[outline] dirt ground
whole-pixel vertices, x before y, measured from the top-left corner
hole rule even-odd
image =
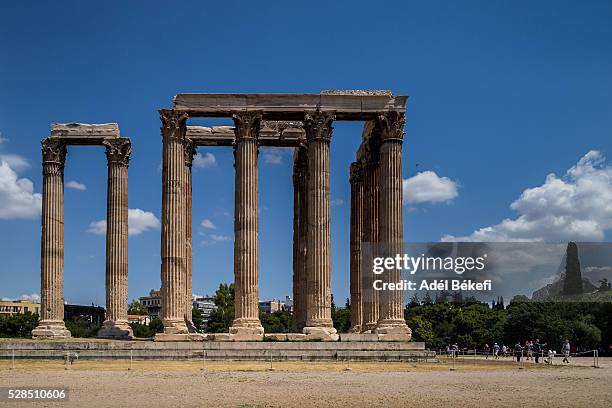
[[[272,372],[268,362],[204,362],[192,362],[135,361],[129,371],[130,361],[79,361],[67,370],[59,360],[43,361],[17,360],[14,370],[8,360],[0,361],[0,387],[70,387],[70,400],[62,402],[32,403],[0,402],[0,406],[17,407],[159,407],[376,407],[412,406],[417,407],[498,407],[519,406],[542,407],[612,407],[612,359],[600,359],[600,369],[592,368],[593,358],[573,359],[571,366],[525,364],[523,370],[511,361],[467,360],[457,363],[453,372],[451,364],[443,359],[437,363],[350,363],[350,370],[346,370],[348,363],[274,362]]]

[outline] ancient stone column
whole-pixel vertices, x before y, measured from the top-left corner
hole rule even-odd
[[[362,272],[361,274],[362,262],[361,246],[362,238],[363,202],[363,171],[359,162],[353,162],[350,168],[351,202],[350,215],[350,290],[351,312],[351,325],[350,332],[358,333],[361,331],[363,315],[362,308]]]
[[[296,332],[301,332],[306,324],[306,308],[307,300],[306,289],[307,283],[306,279],[307,233],[308,216],[307,203],[307,182],[308,160],[307,150],[306,146],[299,146],[295,148],[294,157],[293,178],[294,194],[294,203],[293,244],[293,319]]]
[[[380,127],[381,142],[380,153],[380,237],[382,256],[395,256],[402,253],[403,231],[402,184],[402,145],[404,133],[405,115],[397,112],[387,112],[378,115],[376,127]],[[386,290],[380,292],[380,312],[376,332],[382,335],[380,339],[399,340],[409,340],[411,336],[411,331],[406,324],[403,313],[403,292],[396,290]],[[382,279],[387,282],[399,282],[401,278],[401,270],[392,268],[381,275]]]
[[[362,316],[362,332],[371,332],[376,326],[379,314],[379,292],[373,289],[373,283],[376,278],[371,269],[373,258],[377,255],[379,236],[379,226],[378,222],[379,210],[379,137],[374,133],[371,138],[365,142],[365,153],[361,163],[363,171],[363,207],[362,230],[363,236],[361,250],[364,261],[362,265],[362,299],[363,305]]]
[[[334,115],[318,111],[305,113],[304,125],[308,148],[308,241],[307,264],[307,320],[303,332],[317,339],[329,341],[334,341],[338,339],[331,317],[331,264],[330,231],[330,159],[329,155]]]
[[[107,192],[107,220],[106,243],[106,318],[98,334],[102,338],[111,338],[128,339],[133,337],[132,330],[128,323],[127,317],[128,299],[128,167],[132,149],[130,140],[126,138],[104,140],[108,167]]]
[[[162,123],[161,130],[163,141],[162,186],[162,223],[161,256],[162,260],[161,271],[161,317],[164,327],[164,335],[177,335],[189,333],[185,323],[186,263],[186,227],[185,182],[186,178],[184,150],[185,142],[187,113],[170,110],[160,110],[160,116]],[[164,336],[157,335],[156,339],[163,340]]]
[[[186,195],[185,200],[186,214],[185,212],[186,227],[185,270],[186,274],[185,281],[185,313],[184,318],[189,332],[196,332],[197,330],[193,323],[193,294],[192,271],[192,237],[193,233],[192,222],[192,167],[193,159],[196,153],[197,147],[192,140],[186,139],[184,150],[185,160],[185,173],[186,177],[185,190]]]
[[[261,112],[242,112],[234,115],[236,141],[235,142],[235,225],[234,261],[235,288],[235,318],[230,329],[230,335],[236,340],[263,340],[263,329],[259,319],[258,272],[258,137],[260,128]]]
[[[63,281],[64,263],[64,168],[66,153],[66,147],[63,142],[52,138],[48,138],[42,141],[43,173],[41,257],[41,319],[38,325],[32,332],[32,337],[41,339],[48,338],[66,338],[71,336],[64,323],[64,285]]]

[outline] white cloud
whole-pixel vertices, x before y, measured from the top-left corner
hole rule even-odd
[[[211,234],[210,237],[213,241],[220,242],[229,241],[231,237],[224,235]]]
[[[231,240],[230,236],[214,234],[210,234],[208,237],[209,239],[201,241],[201,244],[204,245],[208,246],[213,245],[220,242],[225,242]]]
[[[153,229],[159,229],[161,224],[158,218],[151,212],[144,211],[140,209],[128,209],[128,235],[135,236],[133,235],[138,235]],[[101,220],[99,221],[95,221],[89,224],[87,232],[98,235],[103,235],[106,233],[107,225],[106,220]]]
[[[25,300],[30,301],[34,303],[40,303],[40,294],[36,293],[31,293],[33,294],[25,294],[20,296],[20,300]]]
[[[330,201],[330,205],[333,206],[342,206],[344,204],[344,200],[339,198],[337,199],[333,199]]]
[[[8,162],[4,158],[0,158],[0,219],[33,219],[39,216],[41,211],[42,195],[34,192],[32,181],[26,178],[19,178],[16,172]]]
[[[404,203],[414,204],[425,203],[438,203],[452,200],[458,196],[458,186],[456,182],[447,177],[440,177],[433,171],[418,172],[415,176],[408,179],[403,180],[403,199]]]
[[[69,181],[64,185],[68,188],[75,189],[75,190],[84,191],[87,189],[86,185],[77,181],[73,180]]]
[[[216,229],[216,227],[212,221],[208,219],[204,219],[200,224],[201,227],[209,229]]]
[[[5,162],[16,172],[20,172],[26,170],[30,168],[30,164],[28,160],[20,155],[0,153],[0,162]]]
[[[7,142],[8,142],[8,139],[3,137],[2,136],[1,131],[0,133],[0,144]]]
[[[97,235],[104,235],[106,232],[107,223],[106,220],[98,220],[100,221],[95,221],[90,223],[88,227],[87,232]]]
[[[284,151],[283,149],[277,148],[268,148],[263,150],[263,158],[265,163],[270,164],[281,164]]]
[[[212,153],[206,152],[203,156],[201,153],[197,153],[194,157],[193,162],[193,166],[196,168],[208,168],[213,167],[217,164],[215,156]]]
[[[468,236],[463,237],[445,236],[441,240],[492,241],[565,241],[569,240],[586,241],[602,241],[606,231],[612,228],[612,166],[606,165],[605,157],[598,151],[592,150],[585,155],[560,178],[553,174],[549,174],[542,185],[524,190],[520,197],[509,206],[519,214],[517,218],[503,220],[498,224],[478,229]]]

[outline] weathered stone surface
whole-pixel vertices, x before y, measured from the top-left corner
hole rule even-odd
[[[308,216],[308,224],[307,235],[308,243],[306,272],[307,276],[307,305],[306,326],[302,331],[314,338],[319,338],[329,341],[337,340],[337,335],[331,317],[331,253],[330,242],[331,238],[330,223],[330,166],[329,151],[332,133],[332,123],[335,117],[330,114],[317,111],[306,113],[304,117],[304,127],[306,131],[308,162],[308,194],[307,198]]]
[[[351,327],[349,331],[355,333],[361,332],[363,323],[362,276],[362,254],[361,247],[363,236],[363,201],[364,197],[363,190],[363,168],[359,162],[355,162],[351,164],[350,171],[351,198],[350,219],[350,277]]]
[[[340,341],[353,342],[370,342],[379,340],[379,335],[372,333],[340,333]]]
[[[378,334],[379,338],[379,341],[392,342],[409,342],[411,339],[411,331],[408,327],[408,331],[403,333],[392,333]]]
[[[116,123],[98,124],[68,123],[53,123],[51,126],[51,132],[50,137],[64,140],[67,144],[101,144],[104,140],[111,139],[115,139],[120,137],[119,127]]]
[[[41,320],[36,328],[32,332],[32,336],[37,339],[56,338],[65,338],[71,336],[64,323],[64,183],[64,168],[66,153],[66,146],[61,140],[48,138],[42,141],[43,177],[43,191],[41,224],[42,228],[41,241]]]
[[[251,112],[233,115],[236,128],[235,163],[236,174],[235,179],[235,237],[234,252],[235,316],[230,332],[235,340],[254,341],[263,339],[263,328],[259,320],[259,308],[258,273],[259,257],[258,234],[258,157],[257,137],[260,127],[261,115],[257,112]]]
[[[131,154],[131,141],[126,138],[104,140],[108,165],[107,192],[106,270],[106,319],[98,334],[100,338],[111,338],[128,339],[132,337],[132,330],[128,323],[127,316],[128,294],[128,167]]]
[[[309,340],[314,340],[326,342],[327,341],[339,341],[339,336],[336,331],[333,327],[312,327],[308,326],[303,329],[305,335],[306,335]]]
[[[382,244],[381,249],[384,252],[376,256],[392,257],[402,253],[403,233],[402,176],[402,145],[404,134],[405,119],[403,115],[396,112],[380,113],[376,121],[376,128],[379,129],[381,141],[380,152],[380,219],[379,240]],[[404,318],[403,297],[403,292],[395,290],[380,291],[380,298],[379,318],[377,323],[376,332],[385,335],[384,339],[396,341],[394,335],[399,337],[405,336],[409,341],[411,333]],[[397,269],[390,269],[381,275],[382,280],[388,283],[398,282],[401,278],[401,271]]]
[[[255,110],[262,111],[263,119],[270,120],[302,120],[305,111],[314,111],[318,110],[335,113],[338,119],[345,120],[369,120],[376,117],[379,112],[393,110],[391,111],[405,112],[406,97],[384,94],[364,94],[343,92],[341,93],[307,94],[179,94],[174,97],[174,108],[188,113],[192,116],[209,117],[231,117],[234,113]]]
[[[155,334],[155,342],[183,342],[204,341],[208,338],[206,335],[199,333],[184,333],[176,334],[160,333]]]
[[[288,340],[287,335],[287,333],[265,333],[264,336],[264,340],[269,341],[286,341]]]
[[[162,177],[162,202],[161,291],[162,303],[160,316],[164,326],[164,334],[187,334],[188,330],[185,320],[186,252],[186,196],[185,192],[186,170],[184,152],[187,114],[166,110],[160,110],[160,117],[162,124],[161,130],[163,142]],[[154,339],[161,341],[165,337],[158,334]]]
[[[295,147],[300,145],[305,139],[304,129],[296,127],[295,122],[282,122],[275,122],[274,127],[266,127],[263,123],[259,133],[258,141],[258,145],[262,147]],[[197,126],[187,126],[187,138],[193,141],[196,145],[203,146],[233,146],[236,140],[235,133],[235,128],[230,126],[215,126],[211,127]],[[279,123],[287,123],[286,127],[280,126]]]

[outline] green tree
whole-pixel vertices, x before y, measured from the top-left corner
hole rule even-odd
[[[410,318],[407,322],[412,331],[412,339],[416,341],[420,341],[425,342],[428,347],[430,346],[432,341],[434,338],[434,334],[433,327],[431,322],[427,320],[422,316],[417,315]]]
[[[235,315],[234,304],[234,284],[227,284],[221,283],[214,296],[214,301],[216,308],[211,312],[208,324],[208,331],[212,333],[224,333],[228,332]]]
[[[128,314],[139,315],[147,315],[148,311],[146,307],[142,306],[142,305],[138,300],[134,299],[129,303],[128,308]]]
[[[203,329],[204,323],[204,319],[200,310],[196,308],[192,308],[192,321],[195,327],[199,330]]]
[[[344,308],[334,308],[332,312],[332,319],[334,328],[340,333],[346,333],[350,329],[351,321],[350,323],[351,314],[350,309]]]
[[[34,314],[30,312],[26,312],[7,317],[0,317],[0,337],[12,337],[29,338],[31,335],[31,331],[37,326],[39,318],[38,314]]]
[[[97,336],[100,326],[84,320],[72,321],[74,320],[66,320],[65,323],[66,327],[70,332],[72,337],[77,338],[92,338]]]
[[[259,318],[264,329],[265,333],[287,333],[291,332],[293,321],[292,315],[287,311],[283,310],[279,310],[272,313],[265,313],[260,310]]]

